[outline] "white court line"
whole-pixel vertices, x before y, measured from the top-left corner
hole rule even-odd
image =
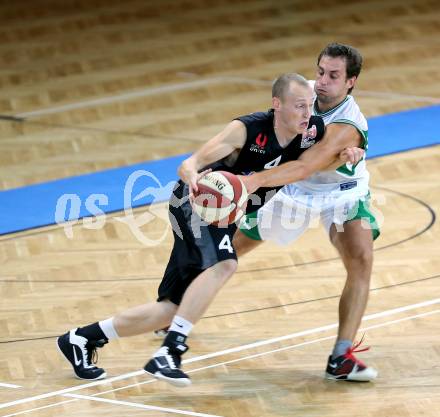
[[[243,357],[207,366],[186,371],[188,374],[208,369],[233,363],[266,355],[307,345],[336,338],[336,335],[329,336],[320,338],[309,341],[299,343],[272,350],[250,355]],[[360,328],[359,332],[370,330],[398,323],[432,315],[440,313],[439,309],[415,315],[378,324],[366,327]],[[158,381],[154,379],[155,380],[150,380],[136,383],[121,387],[93,394],[91,397],[102,395],[142,385]],[[69,397],[69,394],[65,395]]]
[[[182,361],[182,363],[190,363],[218,356],[236,352],[278,342],[281,341],[311,334],[333,329],[338,327],[338,323],[328,325],[295,333],[284,336],[274,338],[253,343],[205,355],[199,356],[186,360]],[[378,313],[371,314],[363,317],[362,321],[368,321],[377,318],[383,317],[418,308],[440,303],[440,298],[432,300],[388,310]]]
[[[256,80],[237,77],[215,77],[205,79],[172,84],[156,87],[152,87],[127,93],[78,102],[59,106],[46,108],[39,110],[16,114],[15,117],[24,118],[28,118],[51,114],[61,113],[61,112],[108,104],[116,102],[126,101],[134,98],[145,97],[160,94],[167,92],[173,92],[191,89],[205,86],[213,84],[230,83],[245,83],[255,85],[270,85],[271,82],[260,80]]]
[[[271,354],[304,346],[336,338],[336,334],[331,336],[329,336],[300,343],[293,345],[291,345],[276,349],[255,354],[249,355],[244,357],[231,360],[187,371],[187,373],[191,373],[216,367],[230,364]],[[428,312],[422,313],[415,315],[382,323],[379,324],[361,328],[359,330],[360,332],[378,328],[414,319],[428,316],[440,313],[440,309]],[[104,393],[98,393],[101,395]]]
[[[130,100],[135,98],[151,96],[168,92],[173,92],[186,90],[213,84],[232,83],[239,83],[255,85],[268,86],[272,86],[272,81],[238,77],[220,76],[216,77],[196,80],[179,83],[165,85],[157,87],[152,87],[121,94],[77,102],[64,105],[51,107],[33,111],[16,114],[14,117],[23,118],[29,118],[52,114],[61,113],[67,111],[103,105]],[[415,101],[428,102],[434,104],[440,103],[440,98],[413,95],[388,92],[374,91],[356,90],[355,95],[374,97],[379,97],[393,99],[402,99]]]
[[[159,407],[130,402],[125,401],[102,398],[93,397],[75,394],[64,394],[67,396],[74,398],[95,401],[109,403],[118,405],[122,405],[149,410],[161,411],[166,412],[191,416],[200,417],[222,417],[220,416],[200,413],[188,411],[179,410],[171,408]]]
[[[389,92],[371,91],[361,90],[354,90],[354,96],[375,97],[379,97],[391,99],[400,99],[431,103],[436,104],[440,103],[440,98],[431,97],[427,96],[418,96],[414,95],[397,93]]]
[[[114,377],[103,380],[100,380],[89,383],[83,384],[65,389],[59,390],[36,396],[30,397],[25,398],[21,400],[14,401],[7,403],[0,404],[0,409],[28,402],[51,397],[64,394],[70,392],[78,391],[79,390],[117,381],[145,374],[143,370],[139,371],[136,371],[124,374]]]
[[[337,328],[338,324],[334,323],[329,325],[294,333],[287,335],[257,342],[200,356],[182,361],[183,364],[195,362],[236,352],[278,342],[332,329]],[[55,396],[81,390],[87,388],[110,383],[120,380],[145,374],[143,370],[139,370],[115,377],[84,384],[47,393],[0,404],[0,409]],[[365,316],[362,321],[366,321],[407,311],[440,303],[440,298],[430,300],[377,313]]]
[[[191,370],[186,373],[193,373],[204,370],[235,363],[241,361],[279,352],[282,351],[304,346],[336,338],[336,335],[324,337],[288,346],[243,357]],[[90,395],[90,396],[70,394],[64,394],[63,396],[99,401],[96,397],[102,395],[146,384],[148,383],[157,382],[154,378],[153,380],[136,383],[121,387]],[[419,314],[371,326],[360,328],[359,331],[365,331],[390,325],[414,319],[429,316],[435,314],[440,313],[440,310],[435,310],[428,312]],[[20,412],[7,415],[2,417],[11,417],[41,409],[57,406],[68,402],[77,401],[75,400],[69,400],[67,401],[59,402],[42,407],[26,410]]]
[[[1,416],[2,417],[11,417],[19,415],[26,414],[31,412],[38,411],[44,409],[50,408],[64,404],[69,403],[80,401],[77,399],[71,399],[69,400],[61,401],[54,403],[52,403],[47,405],[34,408],[25,410],[10,414]]]
[[[5,383],[0,382],[0,387],[11,388],[13,389],[22,388],[22,386],[13,384]]]
[[[288,346],[243,357],[206,366],[188,371],[186,373],[191,373],[226,365],[274,353],[320,342],[336,338],[336,334],[331,336],[328,336]],[[109,393],[113,393],[121,390],[158,381],[154,379],[152,380],[144,381],[105,391],[90,395],[90,396],[70,394],[63,394],[63,396],[99,401],[96,397],[102,395]],[[425,317],[435,314],[440,313],[440,309],[418,314],[411,316],[382,323],[366,327],[360,328],[359,331],[365,331],[382,327],[418,318]],[[59,402],[36,408],[30,409],[7,415],[2,416],[4,417],[11,417],[27,413],[45,408],[53,407],[77,400],[69,400],[67,401]]]

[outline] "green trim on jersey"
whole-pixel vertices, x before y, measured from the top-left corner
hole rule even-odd
[[[258,227],[257,211],[252,212],[243,216],[240,222],[239,228],[242,233],[246,236],[253,240],[257,240],[262,241],[261,235],[259,234]]]
[[[330,122],[329,124],[335,123],[336,124],[347,124],[355,127],[357,131],[361,134],[362,140],[361,146],[366,152],[368,149],[368,130],[364,130],[358,125],[352,121],[347,119],[339,119]],[[357,164],[350,167],[350,168],[345,164],[335,170],[345,175],[350,176],[354,176]],[[364,159],[363,157],[358,163]]]
[[[347,176],[354,176],[355,174],[355,170],[356,166],[353,166],[350,168],[345,164],[336,169],[336,171]]]
[[[368,150],[368,130],[364,130],[357,124],[351,120],[345,119],[338,119],[330,122],[329,124],[334,124],[332,123],[339,124],[347,124],[352,126],[356,128],[361,135],[362,139],[361,147],[366,150]]]
[[[325,112],[320,112],[317,106],[318,104],[318,100],[316,99],[314,103],[315,115],[323,117],[323,118],[332,114],[333,113],[344,104],[348,101],[349,97],[348,94],[343,101],[331,109]]]

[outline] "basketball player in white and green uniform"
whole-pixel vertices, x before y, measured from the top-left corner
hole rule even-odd
[[[347,272],[347,280],[340,300],[338,337],[326,369],[326,377],[330,379],[368,381],[376,378],[377,371],[361,362],[353,354],[357,346],[352,345],[367,304],[373,256],[373,241],[380,233],[375,219],[369,208],[369,177],[364,158],[354,166],[347,164],[328,171],[329,152],[337,153],[347,147],[360,147],[367,151],[368,137],[367,121],[350,93],[361,70],[362,58],[357,50],[347,45],[330,44],[319,55],[316,81],[314,85],[316,96],[313,109],[314,114],[322,117],[326,126],[326,133],[322,141],[298,160],[243,179],[250,192],[255,187],[276,185],[296,181],[284,187],[258,211],[245,217],[234,239],[234,245],[238,255],[244,254],[264,240],[272,240],[282,244],[291,243],[307,230],[313,219],[320,218],[333,244],[340,254]]]
[[[370,223],[374,239],[380,234],[373,216],[369,209],[369,175],[363,158],[356,166],[344,165],[335,170],[319,172],[304,180],[284,186],[272,199],[256,212],[248,215],[241,225],[241,231],[248,236],[257,240],[272,240],[282,244],[287,244],[295,240],[305,232],[314,218],[320,217],[328,233],[333,223],[337,230],[343,230],[343,226],[347,221],[364,218]],[[352,124],[362,136],[362,148],[366,149],[368,130],[366,120],[352,96],[348,95],[338,106],[324,113],[320,113],[315,101],[314,113],[322,117],[325,124],[336,123]]]

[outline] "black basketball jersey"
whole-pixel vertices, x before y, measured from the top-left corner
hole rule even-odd
[[[236,160],[232,165],[228,164],[228,157],[209,166],[215,171],[223,170],[240,175],[248,175],[265,169],[269,169],[288,161],[296,160],[308,148],[321,140],[324,134],[325,130],[323,119],[318,116],[311,116],[307,131],[303,134],[298,135],[284,148],[280,146],[274,130],[274,111],[272,109],[266,112],[258,112],[235,118],[245,124],[247,132],[246,142],[240,151]],[[247,208],[247,213],[257,210],[261,206],[277,192],[281,187],[259,188],[250,199]]]
[[[191,282],[203,271],[219,262],[226,260],[237,260],[237,255],[232,243],[234,234],[237,228],[237,224],[230,224],[225,227],[219,227],[209,224],[200,224],[194,221],[192,208],[188,198],[189,186],[180,179],[173,191],[170,201],[169,210],[170,220],[173,228],[174,242],[173,251],[165,272],[164,278],[159,288],[159,301],[167,299],[178,305]],[[311,117],[308,128],[304,135],[297,135],[285,149],[280,146],[275,134],[273,125],[274,111],[255,113],[237,118],[247,127],[247,137],[243,147],[227,157],[208,166],[214,170],[224,170],[235,174],[246,175],[265,169],[269,169],[287,161],[297,159],[302,152],[321,139],[324,133],[324,124],[322,118],[315,116]],[[247,208],[248,213],[256,210],[281,187],[260,188],[257,192],[250,196]]]

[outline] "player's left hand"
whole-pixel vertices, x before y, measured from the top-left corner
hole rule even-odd
[[[353,165],[355,165],[363,158],[365,153],[364,149],[363,149],[356,147],[348,147],[350,148],[346,148],[340,152],[339,157],[340,161],[344,163],[349,163]]]

